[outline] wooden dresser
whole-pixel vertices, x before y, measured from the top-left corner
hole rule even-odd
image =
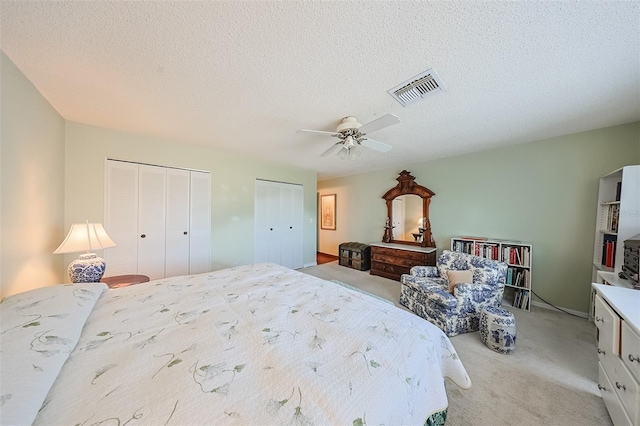
[[[371,267],[370,274],[384,277],[400,281],[401,274],[408,274],[411,267],[419,265],[426,265],[435,266],[436,262],[436,248],[392,243],[384,243],[371,243]]]

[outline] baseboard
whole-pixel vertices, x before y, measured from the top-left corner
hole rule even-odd
[[[579,311],[572,310],[567,308],[561,307],[556,308],[545,303],[537,301],[533,301],[532,304],[534,306],[547,309],[552,310],[559,312],[562,312],[558,309],[565,311],[574,315],[587,319],[589,318],[588,313]]]
[[[317,262],[310,262],[312,263],[307,263],[303,265],[303,268],[312,267],[312,266],[316,266],[318,265]]]

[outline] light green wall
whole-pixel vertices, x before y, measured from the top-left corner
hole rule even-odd
[[[316,172],[268,162],[215,150],[190,146],[170,141],[147,137],[71,122],[66,122],[66,171],[65,224],[67,228],[74,222],[89,220],[104,222],[104,166],[106,158],[209,171],[212,183],[212,269],[217,269],[253,262],[254,240],[254,191],[256,178],[304,185],[304,226],[303,237],[304,245],[303,262],[307,265],[315,264],[316,246]]]
[[[381,196],[397,183],[395,179],[403,169],[410,171],[418,183],[434,191],[430,211],[431,224],[438,251],[450,247],[450,237],[467,235],[526,241],[533,244],[532,286],[535,292],[550,303],[576,311],[587,312],[591,279],[598,184],[599,177],[622,166],[640,163],[640,122],[447,158],[353,176],[318,182],[319,194],[337,193],[337,231],[319,231],[319,251],[336,255],[339,243],[347,241],[371,242],[381,240],[387,210]]]
[[[64,237],[64,120],[4,53],[0,51],[0,104],[1,114],[0,149],[0,298],[19,292],[57,283],[65,270],[62,256],[52,254]]]

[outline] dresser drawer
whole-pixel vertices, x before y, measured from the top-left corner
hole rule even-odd
[[[640,386],[629,370],[625,366],[620,357],[616,357],[603,366],[606,373],[613,386],[614,390],[621,402],[629,418],[634,425],[640,424],[640,418],[638,410],[640,403]]]
[[[595,324],[598,329],[598,354],[620,354],[620,345],[619,341],[620,331],[620,318],[600,296],[597,296],[595,302]]]
[[[375,259],[372,263],[372,271],[380,271],[395,275],[399,277],[403,274],[408,274],[410,269],[411,268],[386,263],[376,262]]]
[[[640,380],[640,338],[628,325],[625,321],[622,321],[622,346],[621,355],[623,362],[636,379]]]
[[[599,376],[598,385],[604,402],[606,406],[612,421],[615,426],[632,426],[632,423],[625,411],[620,400],[618,398],[614,386],[609,379],[601,363],[598,363]]]
[[[375,256],[376,254],[381,255],[393,256],[425,262],[427,253],[425,253],[414,251],[398,249],[373,246],[372,249],[372,256]]]
[[[383,254],[373,253],[373,261],[385,263],[394,265],[401,266],[408,268],[419,265],[424,265],[424,260],[418,260],[406,258],[402,258]]]

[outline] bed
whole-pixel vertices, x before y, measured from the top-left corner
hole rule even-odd
[[[134,425],[237,424],[442,424],[447,415],[445,376],[465,390],[472,384],[450,341],[439,328],[410,313],[361,292],[274,264],[256,264],[197,275],[167,278],[109,291],[103,283],[52,285],[5,298],[1,304],[0,374],[0,424]]]

